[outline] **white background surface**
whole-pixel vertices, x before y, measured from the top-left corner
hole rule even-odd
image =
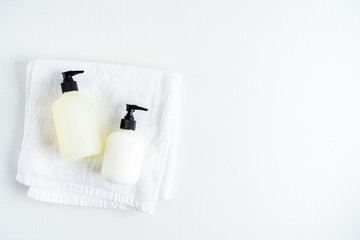
[[[151,0],[83,1],[2,1],[0,3],[0,95],[1,99],[0,192],[0,239],[202,239],[308,239],[360,239],[360,7],[360,1],[335,1],[267,1],[263,0],[215,1],[184,0],[180,1]],[[104,62],[161,68],[179,72],[183,78],[183,102],[179,154],[174,195],[170,201],[160,202],[153,216],[137,213],[124,213],[120,211],[66,206],[37,202],[26,198],[26,188],[15,181],[17,160],[20,150],[23,131],[26,63],[36,58],[54,58]]]

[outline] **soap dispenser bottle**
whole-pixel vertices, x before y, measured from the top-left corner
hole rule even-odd
[[[85,71],[68,71],[62,73],[63,77],[63,83],[61,83],[62,91],[63,95],[55,101],[52,108],[55,125],[60,151],[64,159],[78,159],[90,156],[95,155],[101,152],[101,143],[98,126],[96,113],[91,99],[86,96],[79,93],[78,90],[77,82],[73,80],[73,76],[83,73]]]
[[[121,129],[109,135],[107,139],[103,160],[102,171],[102,177],[106,180],[114,183],[125,184],[136,184],[140,177],[142,165],[144,158],[145,148],[145,143],[143,137],[136,132],[136,122],[133,115],[134,110],[138,110],[147,111],[148,109],[134,105],[127,104],[126,107],[127,114],[121,121],[120,128]]]

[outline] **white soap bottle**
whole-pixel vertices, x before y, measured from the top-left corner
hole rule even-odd
[[[64,159],[79,159],[97,154],[101,152],[101,143],[96,114],[94,106],[90,98],[79,93],[77,83],[73,80],[72,76],[85,72],[83,71],[68,71],[62,73],[64,80],[61,84],[63,95],[55,101],[52,108],[56,131],[61,155],[62,155]]]
[[[136,132],[136,122],[133,116],[133,112],[136,110],[140,110],[147,111],[148,109],[140,107],[136,105],[132,105],[126,104],[127,115],[121,120],[120,129],[108,136],[106,143],[102,167],[102,177],[107,181],[120,184],[136,184],[141,176],[141,171],[144,158],[145,148],[144,138]]]

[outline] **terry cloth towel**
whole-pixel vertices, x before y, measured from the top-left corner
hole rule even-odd
[[[59,60],[36,60],[29,63],[27,71],[26,91],[25,121],[23,142],[18,164],[17,181],[29,186],[28,197],[42,201],[72,205],[115,208],[125,210],[132,209],[151,214],[158,200],[169,198],[174,156],[174,147],[178,106],[178,75],[160,70],[118,65]],[[120,120],[126,113],[126,104],[131,103],[146,107],[150,110],[141,114],[136,114],[137,126],[136,130],[144,136],[149,145],[147,156],[143,165],[141,178],[136,185],[126,185],[110,183],[101,178],[102,154],[79,160],[64,160],[60,154],[52,114],[52,106],[55,100],[62,95],[61,88],[62,77],[61,73],[70,70],[82,70],[86,72],[73,78],[78,82],[79,93],[84,94],[91,98],[97,111],[100,130],[103,143],[109,134],[119,129]]]

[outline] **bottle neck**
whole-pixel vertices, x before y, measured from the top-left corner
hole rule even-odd
[[[63,96],[65,94],[71,94],[78,93],[78,91],[76,90],[73,90],[69,91],[63,92]]]

